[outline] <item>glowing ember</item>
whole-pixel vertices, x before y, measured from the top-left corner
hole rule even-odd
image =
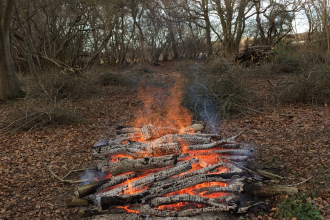
[[[223,196],[227,194],[228,193],[219,192],[215,192],[211,194],[207,195],[203,195],[203,193],[199,193],[197,194],[192,190],[198,189],[204,187],[217,186],[222,187],[226,186],[226,184],[221,182],[205,182],[207,183],[203,183],[192,186],[178,191],[167,194],[165,196],[177,195],[182,194],[198,195],[209,198],[215,198]]]
[[[128,213],[134,213],[141,214],[141,212],[129,209],[128,210],[128,206],[117,206],[116,208],[126,209],[124,210]]]
[[[207,205],[203,204],[188,202],[178,202],[180,203],[166,205],[162,205],[157,207],[156,209],[170,211],[180,211],[190,209],[198,208],[207,207]]]

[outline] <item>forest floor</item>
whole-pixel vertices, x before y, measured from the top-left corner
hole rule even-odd
[[[67,208],[65,202],[73,193],[77,185],[61,182],[54,178],[49,172],[44,164],[48,165],[61,178],[71,170],[84,169],[91,166],[92,162],[90,148],[101,138],[108,138],[114,135],[114,127],[120,125],[132,125],[137,108],[141,107],[141,103],[135,90],[124,88],[118,85],[103,87],[101,92],[88,99],[73,102],[76,112],[84,121],[80,123],[52,126],[21,132],[6,133],[3,130],[0,139],[0,219],[80,219],[77,208]],[[271,103],[264,103],[263,110],[220,120],[217,130],[224,138],[236,133],[247,126],[238,141],[252,143],[256,149],[253,163],[261,169],[267,170],[286,177],[280,184],[287,185],[298,183],[310,178],[307,182],[298,185],[299,194],[304,195],[304,202],[314,203],[325,220],[330,218],[330,107],[326,105],[319,106],[301,105],[275,105]],[[273,197],[273,207],[269,210],[262,210],[241,216],[241,219],[277,219],[279,209],[277,205],[288,198],[284,196]],[[268,77],[251,79],[251,84],[259,94],[258,101],[268,100],[274,88],[268,83]],[[155,72],[143,75],[151,80],[156,77],[172,78],[171,62],[155,67],[151,67]],[[0,120],[5,117],[18,104],[12,102],[0,103]],[[78,173],[70,176],[66,179],[79,179],[83,172]]]

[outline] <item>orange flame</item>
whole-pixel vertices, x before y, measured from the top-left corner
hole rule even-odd
[[[129,191],[129,194],[133,194],[133,189],[132,191],[131,183],[129,179],[127,179]]]
[[[143,101],[144,104],[142,108],[137,112],[135,122],[135,127],[140,127],[147,124],[152,124],[156,126],[171,127],[181,129],[190,125],[192,116],[189,110],[181,106],[182,96],[183,81],[179,73],[174,75],[175,82],[173,87],[169,88],[139,87],[138,92],[138,99]]]

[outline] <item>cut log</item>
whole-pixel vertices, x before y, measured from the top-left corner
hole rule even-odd
[[[219,205],[211,207],[195,209],[190,209],[182,211],[164,211],[156,209],[151,208],[150,205],[143,205],[139,207],[133,207],[130,209],[134,210],[139,211],[142,213],[144,213],[157,216],[168,217],[177,217],[192,216],[205,213],[212,212],[233,211],[234,211],[236,207],[234,206],[228,206],[224,204],[219,204]]]
[[[179,130],[174,128],[166,127],[157,127],[151,124],[149,124],[144,126],[140,129],[142,136],[143,140],[149,140],[161,137],[168,134],[175,134],[179,133]]]
[[[294,187],[290,187],[278,185],[264,185],[260,183],[259,184],[255,183],[245,183],[243,187],[243,192],[249,194],[259,196],[263,196],[265,197],[278,195],[282,194],[291,195],[298,193],[298,189]]]
[[[135,177],[137,175],[134,173],[130,173],[128,174],[122,175],[120,176],[112,177],[111,176],[110,181],[109,181],[98,188],[97,188],[96,192],[99,192],[103,190],[112,186],[114,186],[124,182],[128,179],[131,178]]]
[[[110,179],[112,178],[107,178],[109,179],[99,180],[101,181],[96,181],[86,185],[80,186],[77,188],[78,196],[81,198],[91,194],[95,193],[98,188],[104,184],[112,180]]]
[[[188,177],[191,177],[196,175],[203,174],[207,173],[223,165],[225,163],[221,162],[220,163],[203,168],[198,170],[186,173],[179,176],[168,179],[158,182],[154,183],[153,186],[153,187],[157,187],[159,186],[168,184],[182,180]]]
[[[167,156],[155,157],[146,157],[142,159],[133,160],[128,158],[124,158],[116,162],[115,163],[111,168],[110,173],[114,176],[129,172],[133,172],[155,168],[161,168],[170,166],[174,166],[177,162],[177,155],[165,155]]]
[[[176,195],[164,197],[160,197],[154,198],[150,200],[150,205],[154,207],[160,206],[160,205],[177,203],[182,202],[191,202],[202,203],[211,206],[215,206],[220,204],[218,203],[217,203],[215,199],[213,199],[196,195],[182,194],[180,195]]]
[[[173,192],[195,185],[206,182],[229,182],[230,180],[223,179],[215,174],[202,174],[204,175],[195,176],[173,183],[165,184],[161,186],[157,187],[152,187],[140,192],[133,194],[124,194],[118,195],[118,190],[114,189],[110,194],[103,193],[99,195],[98,194],[96,199],[101,201],[100,204],[103,210],[115,205],[124,205],[124,202],[128,202],[132,204],[135,203],[143,203],[148,200],[155,197],[159,197],[169,193]],[[135,182],[132,182],[132,186],[133,184]],[[116,193],[113,192],[117,190]]]
[[[206,191],[203,195],[208,195],[213,193],[216,192],[229,192],[244,193],[252,195],[268,197],[269,196],[273,196],[281,194],[294,195],[292,194],[298,193],[298,189],[294,187],[281,186],[277,185],[273,186],[274,185],[264,185],[261,183],[245,183],[241,181],[244,179],[237,179],[232,183],[225,187],[217,187],[206,189]]]
[[[181,148],[179,144],[175,143],[165,143],[153,144],[155,143],[148,144],[136,142],[132,142],[130,140],[127,144],[119,145],[105,145],[97,147],[92,149],[92,155],[95,156],[107,155],[122,154],[127,154],[133,157],[134,158],[141,158],[149,156],[153,157],[166,155],[173,154],[179,155],[181,152]]]
[[[189,146],[189,145],[202,144],[210,143],[211,142],[211,138],[207,137],[200,137],[195,135],[177,134],[170,134],[161,137],[153,141],[152,144],[159,145],[159,144],[168,143],[179,143],[180,145]]]
[[[139,193],[135,194],[130,194],[132,195],[125,194],[117,196],[109,196],[101,197],[100,200],[100,204],[102,208],[102,210],[104,210],[108,209],[113,206],[127,205],[132,204],[141,203],[141,199],[144,197],[140,194]]]
[[[145,201],[146,200],[156,197],[165,195],[169,193],[173,192],[192,186],[202,183],[211,182],[221,182],[225,183],[226,182],[230,182],[230,179],[224,179],[219,175],[221,174],[200,174],[202,175],[198,175],[186,178],[179,181],[168,183],[154,187],[150,188],[143,192]]]
[[[207,150],[218,147],[225,148],[238,148],[242,145],[235,143],[229,143],[225,140],[221,140],[219,141],[213,142],[213,143],[197,145],[192,145],[187,147],[188,150]]]
[[[116,163],[117,162],[109,162],[107,157],[105,161],[104,159],[101,163],[100,161],[96,166],[96,170],[99,172],[103,172],[104,173],[109,171]]]
[[[66,206],[71,207],[89,206],[89,202],[85,199],[82,198],[72,197],[71,200],[67,201]]]
[[[161,171],[151,174],[143,178],[134,181],[130,184],[132,188],[152,183],[161,180],[165,179],[171,176],[179,174],[188,170],[192,168],[190,162],[188,161],[184,161],[186,162],[179,163],[174,167],[165,169]],[[100,198],[104,196],[112,196],[124,193],[124,192],[129,190],[129,188],[128,184],[126,184],[122,186],[106,192],[101,193],[96,195],[97,198]]]

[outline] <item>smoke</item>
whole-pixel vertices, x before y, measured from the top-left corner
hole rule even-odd
[[[203,83],[203,79],[201,74],[198,74],[200,70],[198,64],[191,67],[194,73],[194,77],[193,82],[188,88],[188,95],[190,100],[190,104],[189,109],[194,112],[197,113],[200,118],[201,119],[208,124],[210,128],[212,133],[217,134],[216,127],[218,124],[219,112],[215,104],[216,102],[214,95],[211,92]]]

